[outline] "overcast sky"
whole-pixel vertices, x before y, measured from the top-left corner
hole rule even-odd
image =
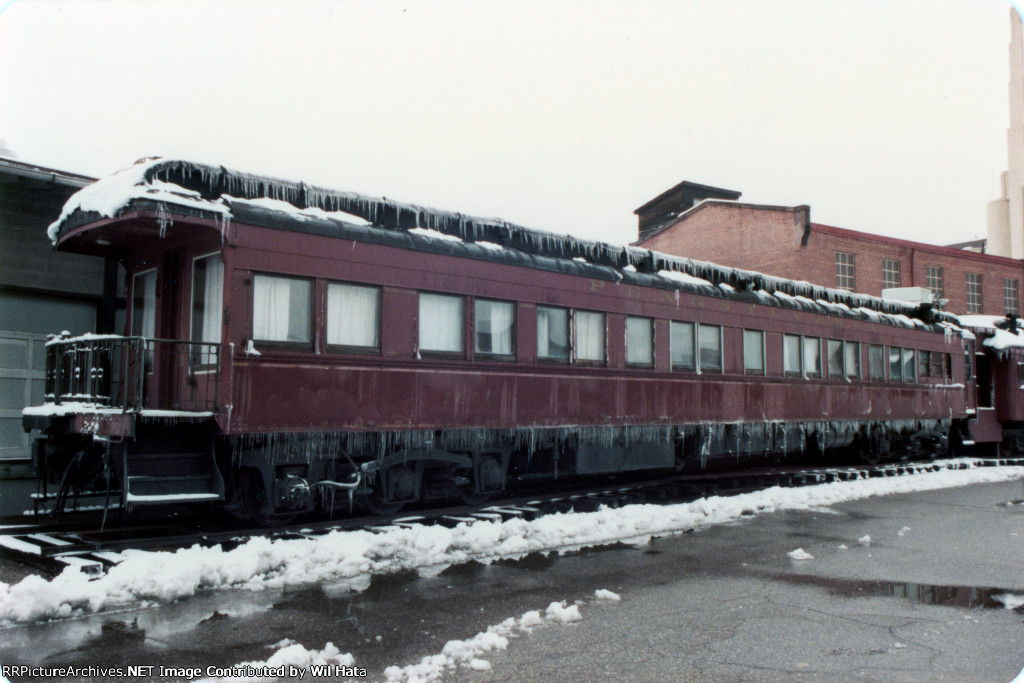
[[[942,244],[985,235],[985,203],[999,195],[999,175],[1007,165],[1009,4],[1004,0],[719,0],[532,2],[408,2],[53,1],[0,2],[0,136],[21,160],[80,173],[104,176],[146,155],[177,156],[477,215],[496,216],[540,229],[621,243],[636,239],[635,208],[684,179],[742,191],[746,201],[785,205],[810,204],[814,222]]]

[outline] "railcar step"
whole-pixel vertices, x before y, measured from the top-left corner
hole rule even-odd
[[[149,460],[186,459],[205,459],[208,455],[203,452],[168,452],[164,453],[143,452],[139,453],[129,453],[127,457],[130,465],[134,461]]]
[[[17,554],[42,555],[42,548],[41,544],[28,542],[24,540],[28,536],[0,536],[0,549]]]
[[[25,537],[36,541],[53,546],[69,546],[74,544],[69,541],[64,540],[45,534],[38,534],[30,534]]]
[[[146,505],[199,502],[210,502],[223,500],[222,495],[215,493],[187,493],[165,494],[138,494],[128,493],[126,502],[132,505]]]

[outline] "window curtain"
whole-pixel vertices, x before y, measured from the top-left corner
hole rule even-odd
[[[764,342],[763,333],[759,331],[744,330],[743,339],[744,361],[744,370],[749,372],[760,373],[764,373]]]
[[[699,325],[698,330],[699,354],[701,369],[717,370],[721,370],[722,365],[721,360],[721,328],[718,326],[711,326]]]
[[[201,260],[205,263],[205,281],[202,287],[202,306],[201,329],[198,341],[213,343],[221,342],[223,303],[222,295],[223,289],[223,264],[218,253]],[[199,266],[198,260],[195,266]],[[197,295],[194,291],[193,296]]]
[[[327,343],[331,345],[372,348],[379,348],[379,290],[375,288],[334,283],[328,285],[327,298]]]
[[[604,314],[596,312],[576,311],[574,315],[576,339],[576,356],[577,360],[600,361],[605,361],[605,322]]]
[[[291,283],[288,279],[256,275],[254,279],[253,337],[257,340],[270,341],[289,341],[289,329],[291,294]]]
[[[155,270],[136,275],[133,281],[132,335],[151,339],[155,337],[156,299],[156,280],[157,274]]]
[[[463,318],[463,301],[461,297],[421,293],[419,300],[419,350],[424,351],[451,352],[463,352],[464,323]]]
[[[651,321],[645,318],[626,317],[626,345],[627,363],[634,364],[651,364],[653,360],[652,326]]]
[[[789,335],[784,335],[784,371],[790,373],[801,373],[801,358],[800,337]]]
[[[568,318],[566,309],[538,307],[537,312],[537,333],[538,357],[552,359],[568,359]]]
[[[514,309],[512,303],[477,300],[475,304],[475,351],[479,353],[509,356],[513,354],[513,331]]]
[[[859,378],[860,374],[860,347],[858,343],[854,342],[846,342],[844,346],[845,360],[845,368],[846,376],[852,378]]]
[[[672,365],[677,368],[694,369],[695,365],[694,344],[694,327],[692,323],[672,321],[670,329],[671,333],[671,345]]]
[[[820,340],[817,338],[803,338],[804,360],[804,374],[817,376],[821,374],[820,351]]]

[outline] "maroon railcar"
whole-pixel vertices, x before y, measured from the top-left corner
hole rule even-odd
[[[943,450],[975,407],[965,366],[969,345],[944,315],[931,310],[624,247],[531,231],[517,226],[180,161],[146,160],[77,194],[50,232],[59,250],[118,257],[129,273],[129,326],[124,337],[55,338],[49,345],[47,403],[25,411],[25,427],[41,430],[35,453],[44,480],[58,484],[57,507],[74,493],[115,491],[125,506],[211,499],[238,513],[268,521],[312,509],[338,490],[354,493],[376,511],[389,512],[408,502],[455,495],[477,501],[523,479],[705,466],[711,461],[857,450],[867,458]]]
[[[976,413],[968,423],[969,438],[977,444],[985,444],[1007,453],[1024,453],[1024,332],[1016,315],[1011,314],[1003,318],[989,315],[975,315],[961,316],[960,324],[976,338],[972,346],[975,365]]]

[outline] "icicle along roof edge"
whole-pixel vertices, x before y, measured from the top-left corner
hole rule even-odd
[[[78,192],[69,199],[59,219],[50,226],[47,233],[55,243],[62,232],[95,219],[95,214],[111,218],[127,210],[135,199],[209,211],[221,219],[230,219],[230,200],[272,199],[286,203],[299,210],[318,209],[327,212],[344,212],[368,221],[375,228],[403,232],[422,227],[472,243],[488,243],[528,254],[559,259],[582,259],[587,263],[655,275],[663,271],[682,274],[742,292],[777,294],[794,298],[799,309],[842,314],[841,308],[865,311],[893,317],[879,321],[902,326],[915,326],[909,317],[929,324],[939,321],[956,322],[954,315],[913,304],[893,301],[688,258],[669,255],[634,246],[612,244],[532,229],[495,218],[484,218],[345,191],[323,188],[305,183],[240,172],[221,166],[178,159],[147,158]]]

